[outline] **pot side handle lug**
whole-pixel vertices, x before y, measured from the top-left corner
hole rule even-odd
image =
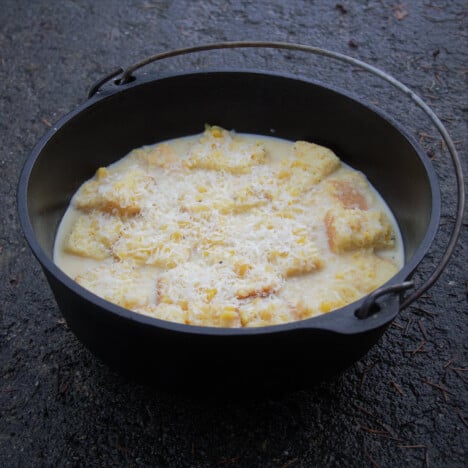
[[[381,287],[369,294],[359,309],[355,312],[355,316],[359,319],[366,319],[372,315],[380,309],[374,307],[378,304],[376,302],[379,297],[389,294],[394,293],[399,293],[403,291],[414,287],[415,286],[413,281],[405,281],[397,284],[386,286]]]

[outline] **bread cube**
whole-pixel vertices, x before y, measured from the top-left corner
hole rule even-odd
[[[314,271],[323,267],[324,263],[321,255],[313,242],[305,237],[298,237],[289,245],[287,249],[281,248],[272,250],[267,253],[267,257],[270,262],[277,267],[284,277],[289,277],[309,273]]]
[[[253,166],[263,163],[266,158],[265,150],[262,144],[255,142],[254,143],[237,141],[231,133],[217,126],[207,126],[205,131],[199,142],[192,147],[187,158],[183,163],[190,169],[202,169],[220,171],[236,174],[241,174],[249,172]]]
[[[340,177],[334,177],[326,181],[325,184],[326,189],[334,199],[338,201],[343,208],[350,209],[368,210],[373,201],[371,188],[365,177],[361,173],[346,172]]]
[[[239,310],[241,323],[243,327],[253,327],[266,326],[290,322],[295,320],[291,308],[287,302],[275,296],[263,298],[261,297],[256,297],[251,301],[240,306]]]
[[[105,212],[119,214],[125,216],[132,216],[141,212],[143,200],[147,191],[151,190],[155,183],[154,179],[146,174],[143,170],[136,168],[131,169],[123,174],[110,171],[104,168],[100,168],[93,179],[84,183],[78,191],[73,200],[74,206],[81,210],[87,211],[95,209]]]
[[[235,328],[239,328],[241,324],[238,308],[232,305],[216,304],[209,304],[202,302],[189,303],[187,314],[187,322],[192,325],[215,327]]]
[[[179,264],[186,261],[190,258],[193,245],[193,240],[185,235],[188,230],[182,228],[176,223],[157,225],[155,226],[148,224],[144,218],[136,218],[131,221],[127,222],[119,238],[112,247],[112,252],[115,257],[121,260],[126,260],[130,259],[142,264],[164,268],[174,268]]]
[[[281,166],[277,176],[291,195],[297,196],[313,187],[335,171],[340,165],[340,160],[330,149],[311,143],[304,141],[296,141],[293,147],[293,156],[282,161]]]
[[[187,323],[194,325],[230,327],[240,326],[240,321],[235,299],[232,290],[232,286],[235,281],[235,273],[228,267],[224,265],[208,265],[204,266],[193,262],[187,262],[161,274],[157,284],[157,298],[158,304],[175,304],[187,312]]]
[[[80,214],[73,226],[64,246],[65,251],[72,254],[97,260],[102,260],[111,256],[111,250],[112,246],[117,240],[122,232],[123,224],[120,218],[109,214],[94,210],[88,213],[84,213]]]
[[[364,295],[378,288],[394,276],[398,272],[398,268],[394,263],[389,260],[382,258],[375,254],[370,250],[362,250],[364,251],[351,252],[343,256],[343,266],[338,270],[336,275],[343,283],[357,290]]]
[[[357,249],[370,248],[382,248],[394,246],[395,236],[392,226],[386,216],[382,211],[339,208],[334,208],[327,212],[324,219],[330,248],[334,253],[340,253]]]
[[[213,206],[222,214],[233,214],[244,213],[256,208],[257,208],[267,205],[271,199],[271,195],[268,191],[247,186],[234,191],[229,198],[214,201]]]
[[[235,295],[237,299],[243,299],[255,297],[265,297],[275,293],[280,289],[284,281],[283,277],[279,273],[277,269],[267,263],[257,263],[241,260],[234,263],[234,270],[236,273],[236,290]]]
[[[138,268],[134,268],[132,264],[127,262],[117,262],[110,264],[104,264],[86,271],[82,273],[75,278],[76,282],[85,288],[105,299],[116,304],[129,309],[141,308],[147,305],[149,296],[144,286],[145,280]]]
[[[148,168],[167,168],[176,164],[178,160],[177,154],[171,146],[165,143],[162,143],[157,145],[140,148],[133,151],[131,155],[135,156],[138,160],[146,164]]]

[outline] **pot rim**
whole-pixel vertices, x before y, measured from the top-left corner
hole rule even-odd
[[[427,254],[437,232],[440,219],[441,201],[440,188],[436,173],[426,153],[412,135],[392,117],[371,103],[360,98],[348,91],[297,74],[266,71],[259,69],[239,69],[218,68],[212,69],[167,73],[147,74],[122,85],[114,84],[115,89],[111,89],[108,85],[93,96],[60,118],[43,136],[34,147],[25,162],[19,178],[17,193],[18,210],[20,222],[25,237],[33,253],[46,273],[50,274],[64,286],[106,312],[126,320],[148,326],[186,334],[218,336],[239,336],[280,333],[295,330],[318,330],[348,334],[370,330],[388,323],[395,317],[395,313],[385,313],[385,309],[365,319],[358,319],[355,315],[370,293],[358,300],[345,306],[324,314],[288,323],[250,328],[230,328],[190,325],[166,321],[126,309],[104,299],[81,286],[59,268],[41,246],[36,237],[29,215],[27,195],[30,177],[36,162],[43,150],[58,131],[70,121],[87,109],[103,104],[107,100],[134,88],[169,79],[189,77],[195,75],[218,74],[250,74],[299,81],[326,89],[353,101],[374,113],[394,127],[410,144],[415,151],[425,171],[431,191],[432,198],[430,220],[423,238],[410,260],[383,286],[401,283],[410,277]],[[344,318],[346,322],[346,329],[341,325]]]

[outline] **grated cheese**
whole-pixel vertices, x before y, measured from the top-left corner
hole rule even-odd
[[[207,126],[202,135],[135,149],[124,159],[106,168],[99,168],[94,178],[84,183],[75,195],[57,236],[54,257],[57,264],[80,284],[106,299],[145,315],[186,324],[222,327],[245,327],[270,325],[298,320],[321,314],[353,302],[385,282],[398,271],[402,262],[401,240],[391,213],[363,175],[342,164],[331,150],[305,141],[292,142],[259,136],[240,135],[215,126]]]

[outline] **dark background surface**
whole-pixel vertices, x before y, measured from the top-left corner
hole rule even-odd
[[[389,72],[422,96],[442,119],[462,156],[465,174],[467,170],[466,151],[466,2],[427,0],[401,2],[380,0],[298,1],[283,2],[147,0],[126,1],[56,0],[52,1],[2,0],[0,10],[0,203],[3,209],[0,237],[0,466],[243,466],[254,467],[337,466],[466,466],[468,428],[466,330],[467,294],[467,222],[451,263],[435,286],[415,304],[404,311],[369,354],[340,377],[307,390],[276,396],[208,401],[189,395],[174,395],[131,383],[98,362],[67,329],[38,265],[26,245],[17,220],[15,193],[20,170],[30,150],[55,120],[85,100],[88,86],[117,66],[126,66],[150,54],[168,49],[216,41],[249,39],[299,42],[349,54]],[[161,66],[164,71],[223,66],[241,66],[291,72],[337,84],[365,98],[394,115],[429,152],[440,178],[444,205],[440,232],[430,253],[419,269],[416,281],[426,277],[440,257],[454,214],[454,178],[448,156],[437,132],[414,106],[393,90],[356,69],[298,53],[262,51],[231,51],[169,61]]]

